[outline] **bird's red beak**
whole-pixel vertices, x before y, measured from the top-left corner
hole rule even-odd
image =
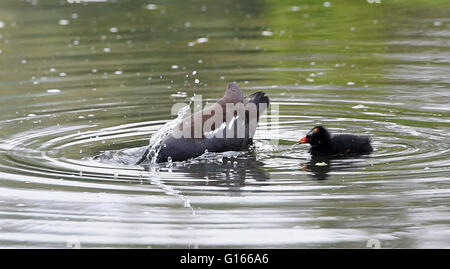
[[[300,144],[304,144],[309,142],[311,140],[309,138],[305,136],[306,137],[304,137],[298,141]]]

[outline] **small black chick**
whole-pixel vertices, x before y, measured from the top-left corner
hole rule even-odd
[[[348,155],[357,155],[368,154],[373,151],[371,144],[370,138],[365,136],[360,136],[348,134],[331,135],[325,127],[321,126],[316,126],[308,132],[306,136],[298,141],[301,144],[308,143],[312,146],[309,151],[312,155],[337,155],[341,154]]]

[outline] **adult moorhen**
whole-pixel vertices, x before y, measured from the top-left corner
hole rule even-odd
[[[151,160],[157,163],[170,161],[183,161],[200,156],[206,152],[240,151],[246,149],[252,141],[260,115],[264,113],[269,104],[269,99],[264,92],[256,92],[248,96],[244,97],[242,91],[236,83],[229,83],[223,97],[214,104],[183,119],[164,140],[156,145],[150,145],[140,159],[136,164],[140,164],[145,162]],[[251,111],[256,113],[250,113],[250,109],[244,110],[243,114],[235,110],[241,103],[244,108],[253,107],[257,109]],[[211,128],[207,130],[197,127],[208,125],[209,122]],[[231,110],[230,105],[237,105]],[[184,132],[183,136],[178,135]]]

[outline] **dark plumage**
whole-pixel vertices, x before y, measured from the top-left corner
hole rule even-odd
[[[269,105],[269,98],[262,92],[257,92],[245,97],[244,98],[243,93],[236,83],[229,83],[223,97],[215,104],[182,120],[173,130],[183,132],[185,127],[191,134],[188,138],[184,137],[177,137],[172,133],[167,137],[158,145],[150,145],[137,164],[144,162],[152,158],[156,155],[155,162],[165,162],[169,160],[176,161],[182,161],[201,156],[205,151],[212,152],[239,151],[247,148],[251,142],[256,129],[256,123],[258,122],[260,114],[264,113],[264,109]],[[239,117],[236,118],[237,113],[235,110],[227,111],[227,104],[241,104],[245,105],[254,104],[258,109],[262,103],[262,110],[257,109],[257,113],[251,114],[247,111]],[[200,130],[196,137],[194,131],[195,125],[199,123],[204,126],[205,122],[213,122],[211,132]],[[245,130],[244,135],[237,136],[238,130]],[[216,115],[216,111],[221,111],[224,113]],[[230,120],[230,115],[235,117]],[[219,132],[222,136],[216,136]]]
[[[321,126],[316,126],[308,132],[306,136],[298,141],[301,143],[308,143],[312,146],[309,151],[312,155],[337,155],[341,154],[350,155],[355,155],[368,154],[373,151],[371,144],[370,138],[366,136],[360,136],[348,134],[331,135],[325,127]]]

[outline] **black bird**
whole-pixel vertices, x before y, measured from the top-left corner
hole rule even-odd
[[[236,83],[229,83],[225,92],[224,96],[213,105],[193,114],[189,117],[184,118],[179,124],[174,127],[174,132],[169,135],[157,145],[150,145],[136,165],[152,159],[157,163],[170,161],[183,161],[200,156],[206,152],[240,151],[248,148],[252,141],[260,115],[264,113],[269,104],[269,99],[264,92],[256,92],[248,96],[244,97],[242,91]],[[227,110],[229,104],[236,105],[241,104],[246,107],[251,107],[246,105],[255,105],[257,111],[251,114],[249,110],[243,110],[245,114],[239,114],[237,110],[231,109]],[[205,131],[204,129],[198,130],[198,125],[204,126],[212,122],[210,130]],[[191,134],[188,137],[175,135],[175,132]]]
[[[325,127],[321,126],[316,126],[308,132],[306,136],[298,141],[298,142],[303,144],[308,142],[311,146],[309,152],[313,155],[319,156],[320,155],[357,155],[368,154],[373,151],[370,138],[366,136],[361,136],[349,134],[345,134],[331,135],[329,131]]]

